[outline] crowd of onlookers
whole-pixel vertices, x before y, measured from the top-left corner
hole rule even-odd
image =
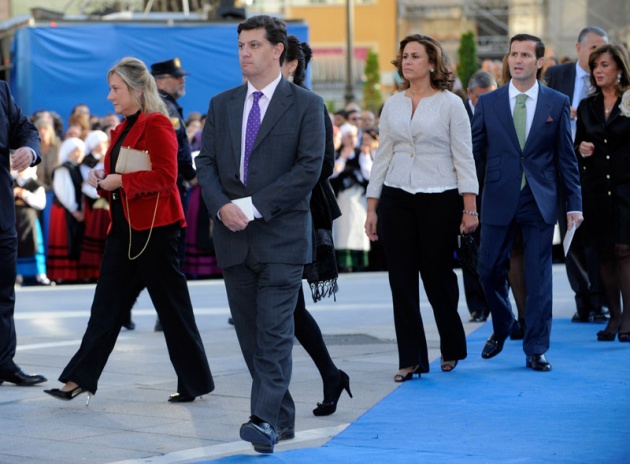
[[[66,126],[60,115],[48,110],[37,111],[29,118],[38,129],[41,142],[41,163],[15,176],[16,215],[19,240],[17,284],[30,285],[47,285],[63,283],[92,282],[97,280],[109,222],[108,204],[86,182],[88,171],[101,163],[109,144],[109,133],[121,121],[118,115],[111,113],[101,116],[91,114],[88,105],[78,103],[72,110]],[[369,179],[373,156],[378,146],[377,116],[353,103],[330,115],[333,121],[336,162],[331,182],[343,214],[335,224],[334,236],[340,272],[386,269],[379,243],[371,243],[364,232],[366,209],[365,190]],[[223,273],[216,263],[212,239],[212,224],[202,200],[199,186],[190,187],[188,198],[186,248],[182,270],[191,279],[220,277]],[[192,111],[186,119],[187,133],[194,157],[201,149],[201,135],[206,115]]]

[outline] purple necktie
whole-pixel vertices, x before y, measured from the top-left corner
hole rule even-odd
[[[243,184],[247,184],[249,160],[254,143],[261,124],[259,101],[263,94],[264,93],[258,91],[253,93],[254,101],[248,117],[246,130],[245,150],[243,164]]]

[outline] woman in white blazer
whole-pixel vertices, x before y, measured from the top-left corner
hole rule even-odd
[[[378,240],[377,223],[380,218],[384,251],[387,258],[399,355],[399,370],[393,379],[397,382],[409,380],[416,374],[429,372],[428,352],[419,303],[418,270],[434,313],[441,341],[442,371],[454,370],[458,360],[467,356],[465,333],[457,310],[459,294],[457,279],[453,269],[453,254],[458,233],[472,233],[477,227],[476,197],[478,186],[472,149],[470,124],[462,99],[451,92],[454,79],[447,67],[440,43],[427,36],[411,35],[401,41],[397,58],[394,62],[403,81],[403,90],[386,101],[380,119],[380,145],[375,157],[367,190],[368,208],[365,230],[371,240]]]

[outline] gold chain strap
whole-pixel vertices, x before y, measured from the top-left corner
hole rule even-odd
[[[151,237],[157,212],[159,199],[159,191],[158,194],[155,207],[151,226],[148,237],[141,251],[135,256],[131,257],[132,239],[132,232],[130,212],[127,195],[125,193],[125,198],[129,221],[128,219],[129,232],[130,238],[129,239],[128,256],[129,260],[134,260],[138,258],[144,252],[147,247]]]
[[[158,206],[160,194],[158,191],[152,222],[150,229],[149,234],[145,243],[141,251],[136,255],[132,257],[131,255],[132,241],[132,234],[131,217],[130,210],[128,202],[128,197],[126,193],[124,195],[127,209],[128,221],[129,233],[128,260],[134,260],[141,256],[146,249],[150,240],[154,226],[155,221],[157,213]],[[125,165],[122,171],[126,171],[126,165],[128,160],[128,156],[125,160]]]

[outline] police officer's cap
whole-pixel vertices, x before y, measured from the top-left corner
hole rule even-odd
[[[176,77],[180,77],[190,74],[182,69],[181,62],[179,58],[175,58],[170,60],[155,63],[151,65],[151,74],[154,76],[158,76],[167,74]]]

